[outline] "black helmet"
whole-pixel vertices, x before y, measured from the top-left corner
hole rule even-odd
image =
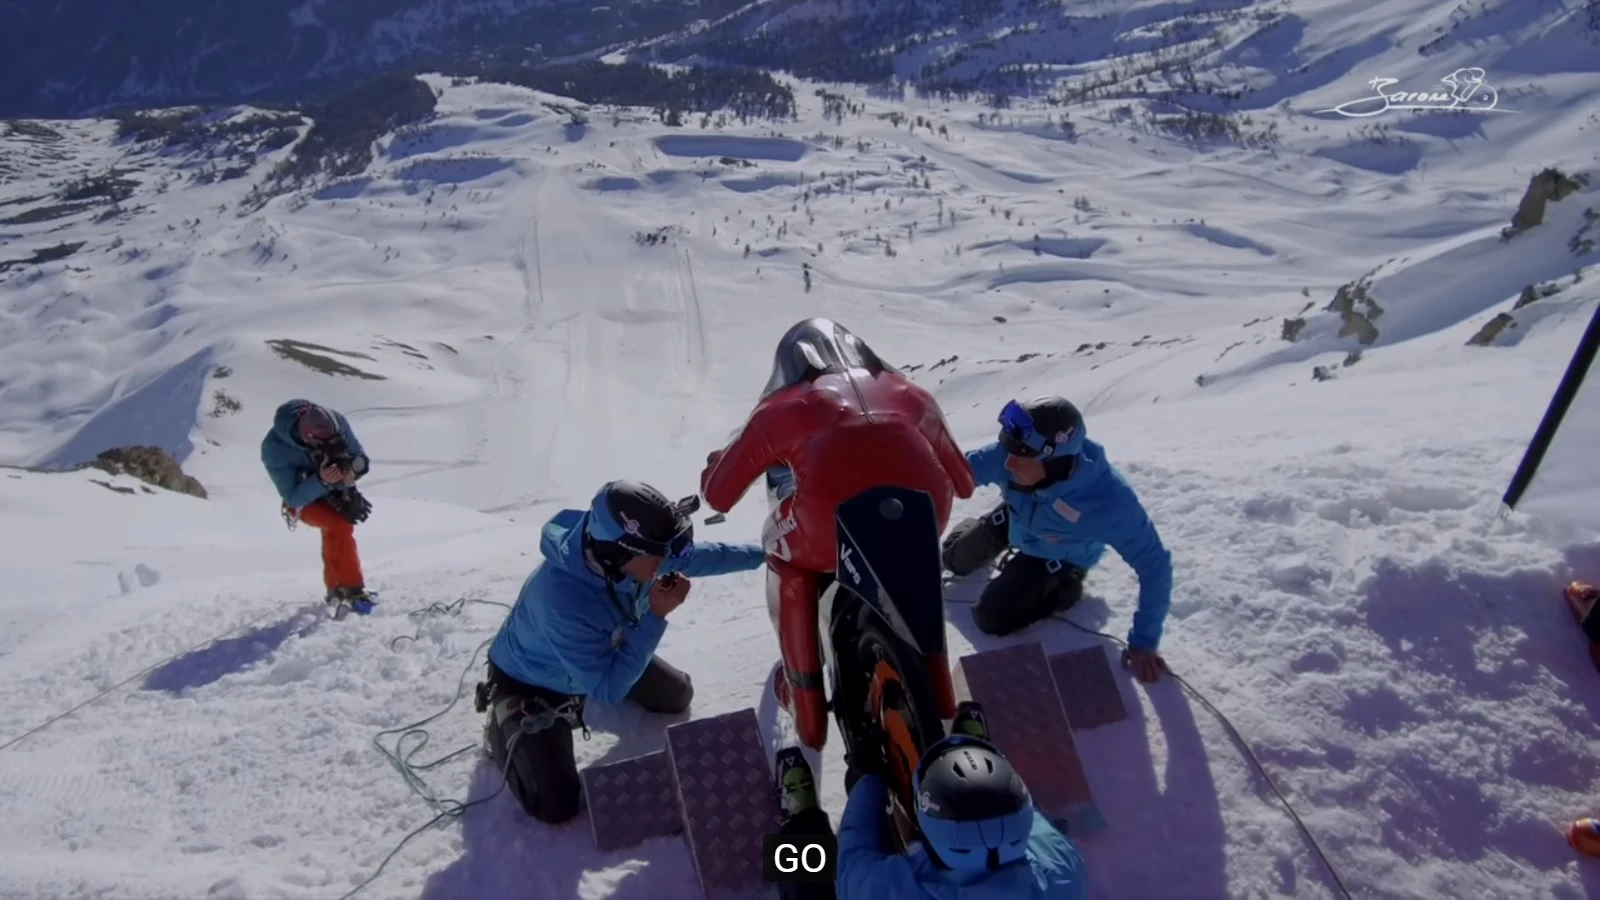
[[[1024,859],[1034,819],[1030,792],[1007,758],[990,742],[963,735],[951,735],[929,748],[920,761],[914,779],[918,827],[925,847],[937,862],[947,868],[964,871],[992,870]]]
[[[693,525],[691,515],[698,507],[698,497],[691,497],[674,502],[652,486],[637,481],[619,480],[603,485],[592,500],[584,532],[597,561],[612,574],[634,556],[645,554],[667,558],[677,558],[686,555],[693,546]]]
[[[863,369],[873,376],[894,368],[886,363],[860,338],[838,323],[826,318],[811,318],[797,323],[784,334],[776,348],[771,376],[762,393],[763,398],[786,387],[811,380],[824,373]]]
[[[1001,426],[999,441],[1008,453],[1019,456],[1042,458],[1048,465],[1052,460],[1076,457],[1082,450],[1085,432],[1082,415],[1072,403],[1059,396],[1048,396],[1022,402],[1012,400],[1003,408],[998,419]]]

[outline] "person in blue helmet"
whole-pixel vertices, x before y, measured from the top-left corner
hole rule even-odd
[[[1133,488],[1109,461],[1102,445],[1087,438],[1083,417],[1073,404],[1059,396],[1008,402],[999,415],[1000,432],[997,441],[965,454],[977,484],[1001,487],[1001,502],[984,517],[959,522],[943,540],[943,567],[961,577],[991,564],[1005,549],[1013,551],[985,587],[973,610],[973,622],[985,633],[1004,636],[1071,607],[1082,598],[1086,573],[1097,564],[1108,546],[1133,568],[1139,580],[1139,596],[1122,661],[1143,683],[1157,682],[1167,666],[1158,652],[1170,604],[1173,580],[1171,556]]]
[[[755,570],[766,564],[761,545],[695,542],[691,514],[699,507],[696,495],[673,503],[651,485],[621,479],[600,487],[587,510],[563,509],[542,526],[542,563],[530,574],[488,651],[488,681],[478,684],[477,709],[488,714],[484,740],[489,756],[505,774],[506,786],[529,816],[552,825],[573,819],[580,810],[581,786],[574,757],[573,728],[589,733],[583,722],[584,705],[590,700],[611,705],[627,700],[653,713],[683,713],[694,695],[689,676],[654,655],[667,627],[667,617],[687,599],[691,578]]]
[[[879,772],[863,771],[850,787],[837,838],[837,869],[834,884],[785,884],[780,887],[781,900],[1043,900],[1083,900],[1087,894],[1087,870],[1077,846],[1049,822],[1033,802],[1027,787],[1003,754],[989,741],[979,705],[965,702],[952,723],[950,735],[924,752],[913,778],[918,839],[902,854],[886,844],[888,786]],[[783,814],[781,831],[788,835],[829,833],[828,817],[817,804],[813,775],[798,748],[786,748],[778,757],[777,776]]]

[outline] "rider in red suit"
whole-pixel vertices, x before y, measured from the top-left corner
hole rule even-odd
[[[776,505],[762,532],[768,565],[767,604],[779,637],[783,668],[774,686],[780,702],[791,709],[802,744],[819,750],[827,740],[828,724],[818,634],[818,601],[837,564],[836,507],[860,492],[881,485],[927,491],[934,500],[941,534],[946,526],[954,497],[969,498],[976,487],[966,458],[949,433],[939,404],[929,393],[883,361],[858,337],[829,319],[812,318],[793,326],[778,343],[771,379],[745,426],[725,449],[711,453],[701,477],[701,491],[707,505],[722,513],[731,509],[764,471]],[[944,719],[954,715],[955,702],[946,660],[929,658],[926,663]]]

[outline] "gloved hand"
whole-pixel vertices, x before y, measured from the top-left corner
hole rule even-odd
[[[338,514],[352,523],[358,524],[366,520],[370,514],[372,506],[360,492],[354,486],[328,492],[328,501]]]
[[[864,775],[874,775],[885,779],[888,773],[887,748],[887,737],[880,726],[869,716],[863,720],[862,733],[848,743],[846,755],[847,770],[846,775],[846,785],[847,793],[857,779]]]

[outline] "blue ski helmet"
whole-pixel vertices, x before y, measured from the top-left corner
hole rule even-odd
[[[998,441],[1008,453],[1018,456],[1040,458],[1047,461],[1074,457],[1081,453],[1085,435],[1083,417],[1074,405],[1062,397],[1040,397],[1026,402],[1008,401],[997,419],[1001,427]]]
[[[693,545],[693,525],[691,514],[698,505],[696,497],[674,503],[652,486],[635,481],[617,480],[602,486],[592,500],[586,523],[586,534],[604,556],[616,558],[619,554],[602,552],[619,549],[622,563],[629,557],[642,554],[670,558],[685,557]]]
[[[1025,859],[1034,818],[1031,794],[1005,756],[989,742],[965,735],[951,735],[928,749],[920,761],[914,779],[918,826],[925,846],[939,863],[955,871],[986,871],[1000,868]]]

